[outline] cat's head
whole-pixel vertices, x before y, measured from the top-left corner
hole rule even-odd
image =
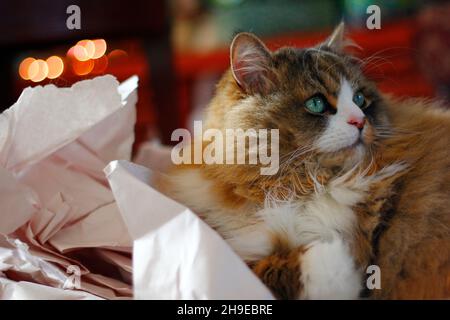
[[[217,94],[211,105],[208,116],[210,125],[226,128],[268,128],[276,128],[280,130],[280,157],[298,150],[297,154],[307,153],[325,156],[329,159],[358,161],[376,146],[378,135],[388,124],[383,105],[383,101],[374,84],[364,77],[358,60],[345,52],[344,25],[340,24],[326,41],[315,47],[303,49],[287,47],[272,52],[255,35],[248,33],[240,33],[233,39],[230,50],[231,67],[229,72],[218,85]]]

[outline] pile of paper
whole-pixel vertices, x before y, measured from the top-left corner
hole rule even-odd
[[[133,77],[119,85],[112,75],[78,82],[70,88],[58,88],[52,85],[25,89],[17,103],[0,115],[0,299],[114,299],[118,298],[157,299],[251,299],[272,298],[271,294],[221,238],[188,209],[161,194],[150,186],[151,170],[129,162],[134,139],[135,105],[137,98],[137,78]],[[159,156],[149,156],[156,159],[161,163]]]

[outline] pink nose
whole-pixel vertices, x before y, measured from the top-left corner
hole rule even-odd
[[[365,117],[360,118],[352,117],[350,118],[349,118],[347,122],[348,124],[356,126],[358,129],[362,129],[364,127],[365,123]]]

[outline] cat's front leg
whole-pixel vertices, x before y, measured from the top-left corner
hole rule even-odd
[[[337,237],[329,242],[319,241],[314,242],[307,246],[303,246],[288,252],[283,252],[275,253],[259,261],[252,265],[252,269],[272,292],[276,298],[283,299],[357,299],[361,290],[362,279],[361,273],[356,268],[348,246],[344,241]]]

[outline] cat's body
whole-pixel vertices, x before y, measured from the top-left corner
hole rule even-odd
[[[357,298],[364,294],[376,298],[450,298],[450,112],[420,101],[395,101],[380,95],[374,86],[363,77],[358,66],[340,51],[339,45],[342,29],[338,28],[325,46],[309,50],[283,49],[271,54],[254,36],[246,34],[236,37],[231,50],[232,66],[219,83],[216,94],[208,109],[205,128],[276,128],[280,130],[280,168],[275,176],[260,176],[259,165],[184,165],[176,167],[161,186],[169,195],[192,209],[221,234],[278,298]],[[365,291],[367,265],[379,265],[381,273],[381,289]],[[321,101],[314,100],[313,109],[305,112],[303,105],[311,105],[309,97],[320,97]],[[355,92],[363,92],[364,103],[357,97]],[[324,99],[328,109],[316,109],[323,105]]]
[[[442,298],[450,298],[450,112],[442,108],[439,104],[416,100],[401,102],[391,102],[388,114],[394,128],[399,128],[398,133],[385,141],[385,147],[380,151],[381,163],[387,163],[400,160],[409,165],[408,169],[396,180],[391,184],[389,197],[385,201],[384,208],[378,211],[376,203],[369,211],[379,215],[378,229],[369,228],[372,232],[372,246],[373,262],[381,268],[382,289],[372,291],[373,296],[379,298],[423,299]],[[379,191],[387,191],[387,186],[380,185]]]

